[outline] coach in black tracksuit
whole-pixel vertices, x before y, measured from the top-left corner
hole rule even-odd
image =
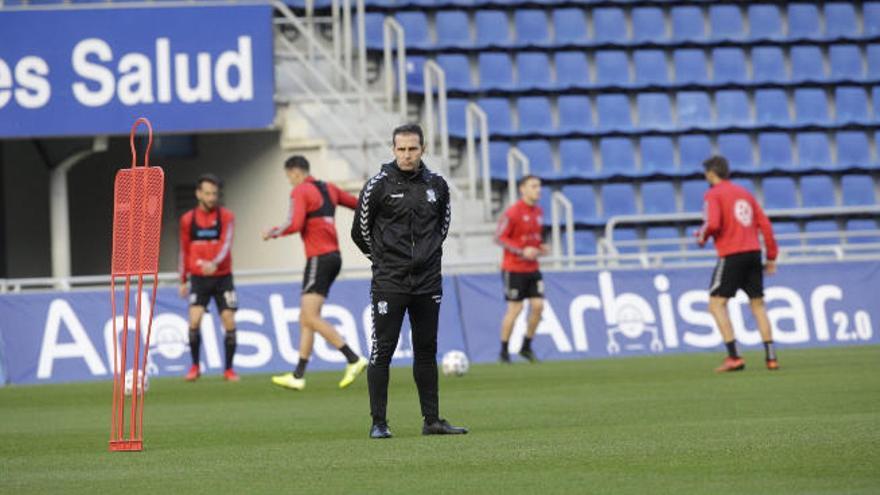
[[[424,150],[422,129],[415,125],[405,125],[394,130],[393,138],[395,161],[382,165],[382,170],[365,185],[359,197],[351,236],[361,251],[372,260],[371,300],[373,323],[372,351],[368,371],[368,380],[372,421],[371,438],[391,438],[386,415],[390,363],[398,342],[404,314],[409,311],[414,354],[413,374],[418,390],[422,414],[424,418],[423,434],[464,434],[468,429],[453,426],[438,416],[437,336],[442,287],[441,265],[442,245],[448,231],[450,220],[449,187],[444,179],[426,168],[420,159]]]

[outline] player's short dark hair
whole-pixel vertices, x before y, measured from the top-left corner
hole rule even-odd
[[[703,167],[706,172],[714,172],[720,179],[728,179],[730,175],[730,170],[728,160],[722,156],[716,155],[709,158],[702,163]]]
[[[529,181],[534,179],[535,180],[542,180],[538,176],[530,174],[527,174],[520,178],[517,182],[517,188],[520,188]]]
[[[417,124],[405,124],[394,128],[392,136],[392,143],[394,146],[396,136],[400,134],[414,134],[418,136],[420,145],[423,146],[424,144],[424,136],[422,128]]]
[[[207,182],[215,185],[218,189],[222,186],[222,182],[220,178],[214,174],[210,173],[204,173],[197,178],[196,185],[197,189],[200,189],[203,183]]]
[[[307,173],[310,171],[310,165],[308,161],[304,156],[300,155],[293,155],[286,160],[284,164],[285,170],[299,169]]]

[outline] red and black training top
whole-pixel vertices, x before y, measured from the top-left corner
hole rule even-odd
[[[200,206],[180,216],[180,241],[179,270],[181,283],[185,283],[190,275],[205,276],[202,265],[208,262],[214,263],[217,267],[215,272],[210,275],[216,277],[228,275],[232,272],[231,248],[234,230],[234,214],[226,208],[218,207],[206,212]]]
[[[356,209],[357,199],[331,183],[316,180],[312,177],[308,177],[305,181],[291,190],[290,205],[287,220],[284,224],[270,230],[269,235],[273,238],[284,236],[300,232],[305,248],[306,257],[308,258],[334,252],[339,250],[338,240],[335,224],[335,209],[338,204],[351,209]]]
[[[760,251],[761,248],[758,237],[759,230],[763,237],[767,252],[767,259],[775,260],[778,254],[778,248],[770,222],[761,207],[748,190],[725,179],[709,189],[704,196],[704,223],[697,235],[700,246],[705,245],[709,238],[714,238],[716,250],[720,258],[734,254],[753,251]]]
[[[519,200],[507,209],[500,219],[496,232],[496,242],[503,247],[503,253],[502,270],[509,272],[525,273],[536,272],[539,268],[538,260],[530,260],[523,257],[523,252],[526,247],[540,248],[542,241],[542,209],[536,205],[528,205],[524,200]]]

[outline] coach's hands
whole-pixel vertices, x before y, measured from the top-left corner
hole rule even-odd
[[[210,261],[206,261],[202,260],[199,262],[202,268],[204,275],[209,276],[213,275],[217,269],[217,265]]]
[[[550,252],[550,245],[543,242],[540,246],[540,254],[541,256],[545,256],[549,254]]]
[[[776,261],[774,260],[767,260],[767,261],[764,267],[766,275],[772,275],[776,273],[777,269]]]
[[[528,246],[523,249],[523,258],[530,260],[536,260],[540,253],[540,249],[536,247]]]
[[[180,297],[185,299],[187,296],[188,291],[188,287],[186,283],[184,282],[180,284],[179,289],[179,295]]]
[[[272,237],[271,233],[273,229],[267,229],[262,231],[261,236],[263,241],[266,241],[271,239]]]

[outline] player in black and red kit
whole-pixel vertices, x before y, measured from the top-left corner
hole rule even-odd
[[[192,361],[192,365],[185,377],[186,381],[194,381],[200,377],[199,359],[201,338],[200,333],[200,323],[209,302],[213,298],[219,312],[225,332],[225,365],[224,378],[228,381],[238,381],[239,377],[233,369],[233,360],[236,348],[235,312],[237,308],[237,300],[233,282],[231,252],[234,230],[234,216],[232,212],[218,205],[220,180],[212,174],[205,174],[199,177],[196,187],[197,207],[184,214],[180,220],[180,254],[179,265],[181,297],[186,297],[189,291],[189,339]]]
[[[541,319],[544,303],[544,285],[539,267],[538,257],[549,252],[548,246],[542,242],[542,211],[538,203],[541,193],[541,181],[537,176],[527,175],[519,180],[520,200],[507,209],[499,222],[496,234],[496,242],[503,247],[502,271],[507,310],[501,324],[501,345],[500,360],[504,363],[510,363],[508,344],[516,319],[523,308],[525,299],[529,299],[529,309],[526,334],[519,354],[531,362],[537,362],[536,357],[531,347],[531,343]]]
[[[353,352],[333,326],[321,317],[321,310],[329,291],[341,268],[341,258],[334,218],[336,205],[341,205],[354,210],[358,200],[331,183],[317,180],[310,175],[310,165],[305,157],[297,155],[288,159],[284,166],[287,177],[293,187],[287,221],[284,225],[267,230],[263,234],[264,241],[300,232],[304,245],[307,259],[301,295],[300,334],[300,359],[294,371],[273,377],[271,382],[288,389],[301,390],[305,388],[304,373],[313,348],[315,331],[343,353],[348,363],[343,379],[339,383],[340,389],[349,386],[366,368],[367,360]]]
[[[738,352],[734,332],[727,309],[727,302],[740,289],[745,291],[750,300],[750,306],[764,343],[767,369],[778,370],[778,362],[773,343],[771,329],[763,297],[763,271],[772,276],[776,269],[777,246],[770,223],[761,207],[747,190],[729,181],[729,166],[727,160],[720,156],[714,156],[704,161],[705,178],[712,187],[704,195],[704,224],[697,233],[698,243],[701,247],[713,237],[719,260],[713,273],[710,289],[709,309],[715,320],[727,348],[728,356],[716,371],[721,372],[744,370],[745,364]],[[758,237],[759,231],[763,237],[767,252],[767,265],[762,264],[761,248]]]

